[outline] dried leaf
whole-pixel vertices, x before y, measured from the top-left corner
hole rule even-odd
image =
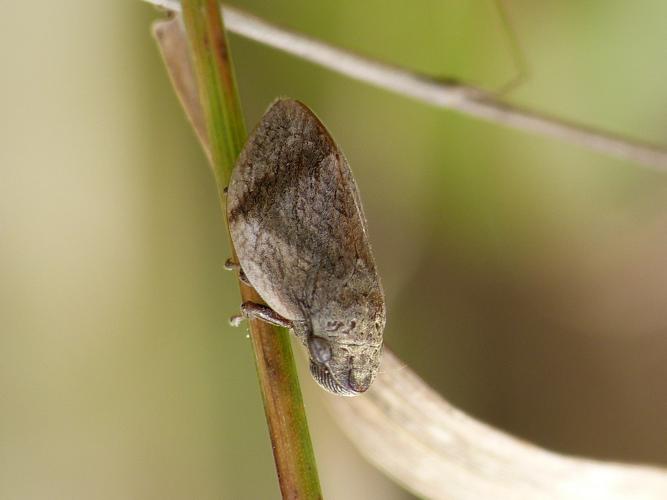
[[[374,464],[418,495],[434,499],[605,499],[667,499],[667,471],[656,468],[576,458],[548,451],[508,435],[468,416],[448,403],[386,348],[381,373],[370,391],[362,397],[352,399],[330,398],[330,405],[342,427],[362,453]]]

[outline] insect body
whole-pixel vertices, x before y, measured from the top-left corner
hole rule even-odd
[[[381,353],[385,314],[384,296],[369,244],[365,220],[356,185],[346,160],[321,122],[303,103],[289,99],[279,99],[271,105],[249,138],[234,168],[228,189],[227,210],[230,231],[243,273],[269,307],[248,303],[243,306],[244,314],[289,326],[308,349],[311,373],[323,388],[340,395],[355,395],[366,391],[377,374]]]

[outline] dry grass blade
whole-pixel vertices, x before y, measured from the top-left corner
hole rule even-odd
[[[363,397],[352,400],[332,399],[331,405],[343,430],[347,432],[360,451],[373,463],[418,495],[434,499],[531,499],[606,499],[667,499],[667,471],[650,467],[590,460],[557,454],[522,441],[471,418],[449,404],[386,348],[382,371],[371,390]]]
[[[233,7],[225,6],[224,10],[229,30],[240,35],[286,52],[350,77],[421,101],[437,107],[454,110],[466,115],[508,127],[554,138],[614,157],[629,160],[641,165],[663,171],[667,170],[667,149],[663,146],[649,143],[503,102],[496,97],[475,87],[458,82],[438,79],[354,53],[302,34],[283,28]],[[144,0],[150,3],[175,11],[181,9],[179,0]]]
[[[152,28],[153,34],[158,44],[173,87],[190,122],[210,162],[210,151],[208,144],[206,124],[199,101],[197,86],[189,54],[189,50],[181,16],[175,16],[171,19],[155,22]]]

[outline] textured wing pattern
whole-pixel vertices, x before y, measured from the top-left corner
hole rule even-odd
[[[335,296],[338,307],[352,306],[359,297],[382,293],[368,242],[364,218],[356,187],[347,162],[322,124],[306,106],[297,101],[286,99],[275,101],[251,135],[234,168],[228,190],[227,208],[231,234],[241,265],[249,280],[269,306],[289,319],[298,320],[325,313],[331,298]]]

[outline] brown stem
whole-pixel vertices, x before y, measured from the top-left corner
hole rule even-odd
[[[235,161],[244,143],[246,134],[241,112],[230,53],[216,0],[191,0],[183,2],[183,13],[191,51],[185,47],[182,22],[178,17],[156,24],[154,31],[176,91],[211,161],[224,213],[225,202],[224,188],[227,184]],[[249,320],[250,334],[280,486],[283,498],[297,499],[315,499],[322,498],[318,476],[290,342],[289,332],[258,320]],[[242,301],[263,302],[255,290],[241,282],[240,287]],[[230,249],[235,261],[235,253],[230,239]]]

